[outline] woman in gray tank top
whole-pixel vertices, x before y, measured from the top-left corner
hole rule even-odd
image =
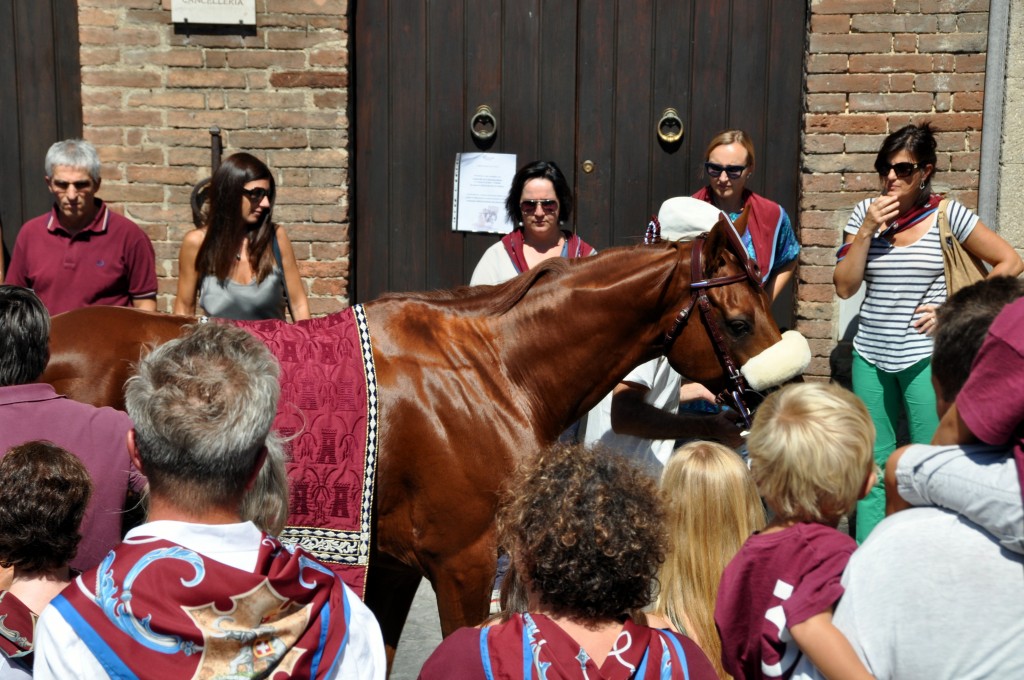
[[[276,192],[273,175],[265,164],[248,153],[236,153],[225,160],[211,179],[206,198],[206,218],[204,224],[185,235],[179,254],[179,278],[174,310],[175,314],[196,315],[196,299],[207,315],[240,320],[285,319],[285,306],[289,306],[294,320],[310,318],[307,299],[299,274],[292,246],[286,234],[272,221],[272,210]]]

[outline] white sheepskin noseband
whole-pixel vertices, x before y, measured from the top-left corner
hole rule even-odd
[[[778,385],[799,375],[805,370],[811,360],[811,351],[807,341],[798,331],[790,330],[782,334],[782,339],[746,362],[740,370],[752,390],[759,391]]]

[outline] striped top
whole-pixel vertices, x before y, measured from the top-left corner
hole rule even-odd
[[[947,293],[937,218],[926,234],[913,244],[897,247],[880,238],[872,238],[863,277],[867,287],[860,313],[859,325],[854,341],[854,348],[865,360],[886,372],[900,371],[931,355],[933,344],[932,338],[916,330],[911,324],[918,317],[914,310],[921,304],[941,304],[946,301]],[[955,200],[948,200],[947,213],[952,234],[962,243],[969,237],[979,219],[976,214]],[[857,204],[844,230],[848,234],[857,234],[872,199],[868,198]]]

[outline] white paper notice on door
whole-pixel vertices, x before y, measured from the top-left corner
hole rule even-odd
[[[456,154],[454,175],[452,231],[494,233],[505,234],[511,232],[514,226],[506,216],[505,203],[516,169],[516,154],[480,152]]]

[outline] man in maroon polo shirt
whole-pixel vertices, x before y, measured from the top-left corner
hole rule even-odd
[[[95,195],[101,184],[99,158],[93,145],[83,140],[64,140],[51,146],[45,158],[46,183],[55,200],[52,210],[24,224],[17,238],[5,282],[33,289],[52,315],[90,305],[133,306],[155,312],[157,287],[154,249],[148,237],[135,223],[112,211]]]
[[[50,322],[46,309],[32,291],[12,285],[0,285],[0,458],[13,446],[37,439],[49,440],[73,453],[82,461],[92,478],[94,487],[81,528],[82,539],[71,565],[76,569],[85,570],[96,566],[109,551],[120,542],[122,522],[128,491],[141,492],[146,480],[130,462],[126,436],[134,425],[126,413],[109,408],[98,408],[71,400],[56,393],[50,385],[35,383],[47,365]]]

